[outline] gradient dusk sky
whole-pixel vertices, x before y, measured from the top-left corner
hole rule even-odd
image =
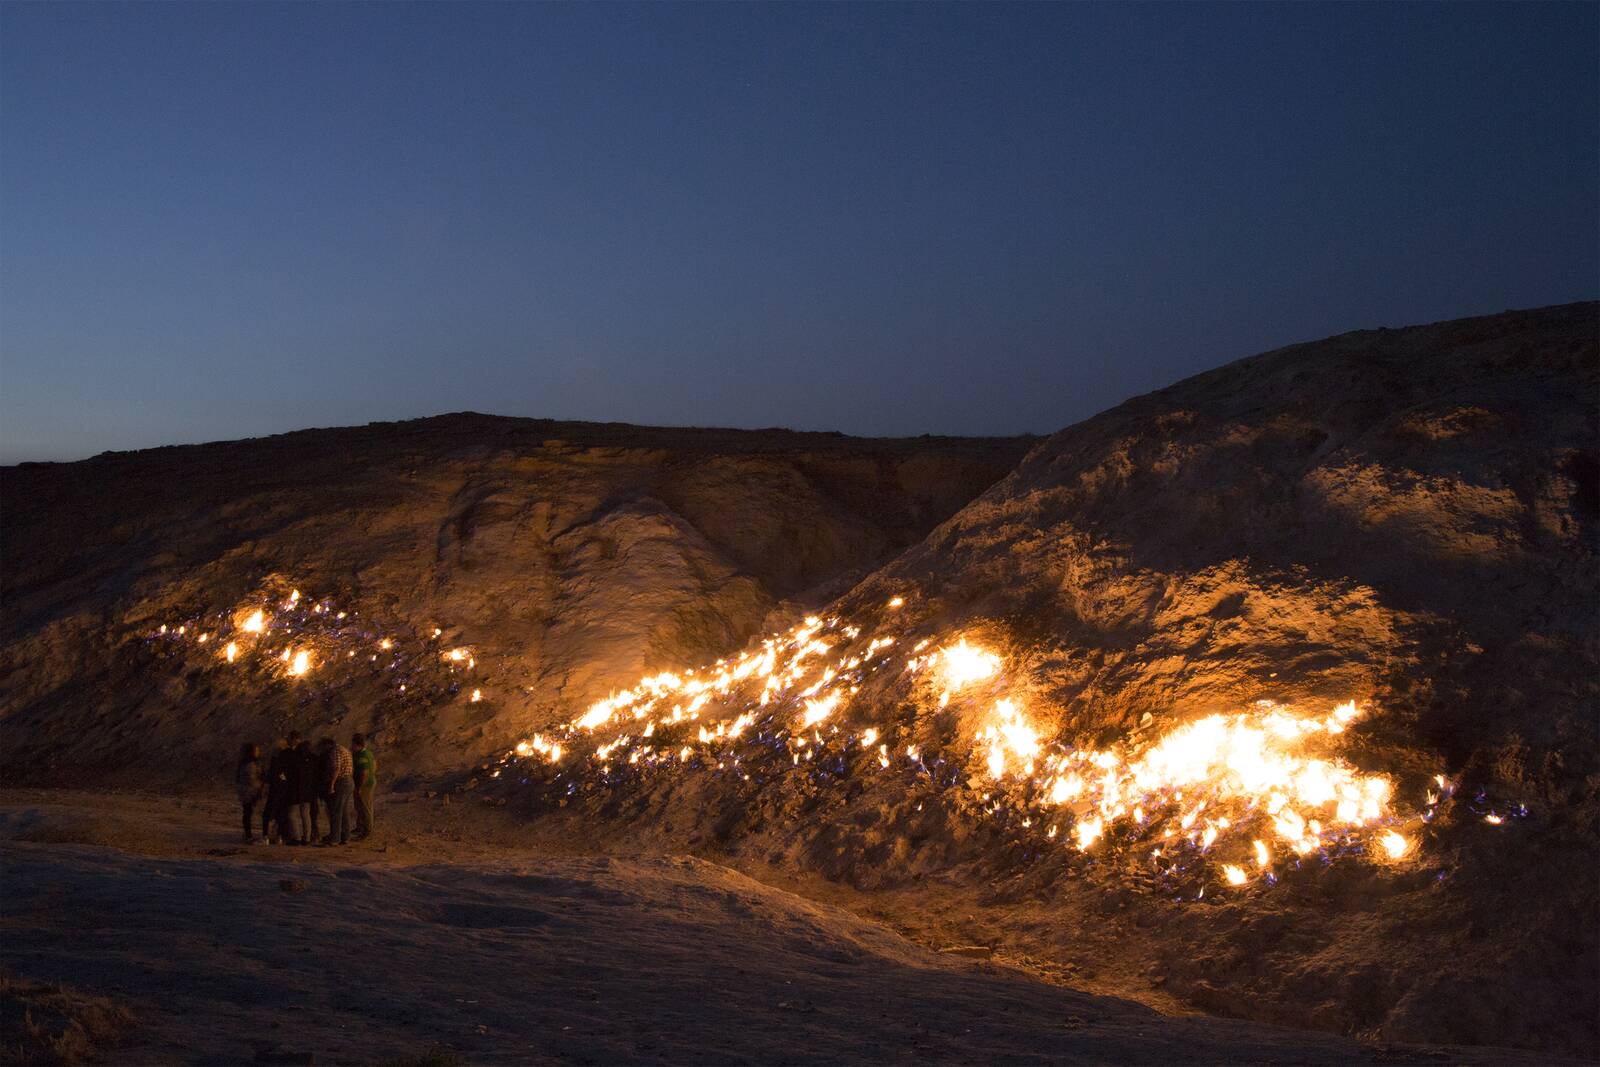
[[[1593,4],[1179,5],[24,4],[0,4],[0,461],[43,459],[457,411],[677,425],[784,426],[878,435],[1047,433],[1122,400],[1240,356],[1328,334],[1594,298],[1600,288],[1600,8]]]

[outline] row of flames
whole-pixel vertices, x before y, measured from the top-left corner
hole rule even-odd
[[[1420,809],[1405,817],[1397,811],[1389,777],[1360,771],[1328,751],[1362,711],[1351,701],[1318,713],[1264,701],[1239,714],[1216,714],[1175,727],[1152,742],[1102,749],[1070,747],[1045,739],[1017,696],[1006,692],[1001,657],[963,637],[946,644],[927,637],[902,652],[898,636],[866,634],[836,618],[812,617],[788,632],[700,672],[660,673],[597,702],[568,724],[521,741],[501,763],[532,757],[556,764],[574,755],[605,778],[617,764],[652,766],[710,758],[719,770],[740,770],[751,731],[781,738],[794,765],[815,761],[842,745],[860,745],[887,771],[898,762],[927,769],[918,745],[891,740],[875,726],[843,726],[852,699],[869,676],[895,672],[911,676],[923,699],[944,707],[979,693],[986,708],[973,738],[973,757],[990,789],[982,798],[990,814],[1021,804],[1025,829],[1037,822],[1046,837],[1087,852],[1102,847],[1115,827],[1118,840],[1142,843],[1158,869],[1182,850],[1214,859],[1223,882],[1237,887],[1272,875],[1276,864],[1315,853],[1360,850],[1385,862],[1403,862],[1416,848],[1415,832],[1453,787],[1439,775]],[[885,604],[891,617],[905,606],[901,596]]]
[[[327,599],[307,602],[297,588],[280,600],[245,606],[217,616],[212,620],[196,619],[174,625],[162,623],[150,636],[158,639],[186,641],[216,649],[216,656],[228,665],[257,665],[292,679],[301,679],[333,661],[364,659],[393,668],[400,666],[404,654],[392,636],[375,636],[362,642],[371,648],[335,647],[352,644],[350,640],[336,641],[316,632],[310,621],[321,618],[334,626],[355,618],[355,613],[339,610]],[[464,647],[437,648],[437,656],[451,672],[470,672],[478,666],[471,649]],[[469,700],[475,703],[484,699],[483,690],[473,687]],[[437,643],[445,631],[435,627],[427,641]],[[404,695],[409,685],[400,681],[394,688]]]
[[[962,709],[980,724],[971,737],[974,781],[981,783],[985,813],[1022,810],[1021,825],[1083,852],[1110,847],[1144,848],[1156,869],[1175,869],[1179,860],[1202,856],[1228,886],[1273,879],[1276,866],[1315,854],[1362,852],[1382,862],[1402,862],[1416,850],[1416,832],[1453,788],[1441,775],[1408,815],[1398,810],[1390,777],[1360,770],[1333,753],[1338,737],[1364,713],[1353,701],[1317,712],[1264,701],[1245,710],[1186,722],[1153,739],[1100,748],[1075,747],[1043,737],[1024,700],[1007,686],[1001,657],[964,636],[944,643],[928,636],[903,649],[899,633],[868,634],[838,618],[812,616],[788,631],[702,670],[658,673],[591,705],[583,714],[550,731],[527,737],[505,753],[495,774],[516,762],[536,760],[607,780],[618,766],[644,770],[702,760],[747,778],[748,743],[780,744],[795,768],[857,745],[872,756],[867,766],[928,771],[927,756],[893,728],[850,723],[854,699],[869,678],[908,680],[916,703]],[[279,613],[308,614],[297,589],[282,603],[245,607],[231,614],[231,631],[162,626],[157,635],[211,643],[229,665],[253,657],[296,679],[312,673],[319,661],[311,642],[273,644]],[[471,649],[430,649],[454,671],[477,667]],[[369,659],[399,655],[392,637],[375,637]],[[309,613],[343,621],[347,614],[320,600]],[[906,599],[897,595],[885,604],[884,618],[899,619]],[[468,700],[483,700],[483,690],[472,688]]]

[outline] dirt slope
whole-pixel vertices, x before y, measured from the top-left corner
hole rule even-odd
[[[1600,851],[1600,410],[1600,305],[1583,304],[1332,338],[1247,359],[1133,401],[1053,435],[982,495],[1003,444],[917,442],[763,446],[759,457],[658,446],[619,457],[592,445],[484,445],[481,424],[452,448],[375,439],[351,462],[311,449],[284,463],[291,438],[255,444],[250,495],[196,509],[155,475],[106,508],[118,483],[7,470],[51,523],[7,522],[7,610],[5,768],[57,779],[79,761],[192,783],[238,731],[266,722],[340,729],[378,725],[388,765],[459,773],[454,796],[531,816],[541,842],[700,852],[757,876],[839,899],[907,931],[985,944],[1005,958],[1092,990],[1251,1019],[1392,1040],[1507,1045],[1593,1056],[1600,1051],[1600,907],[1592,871]],[[1142,743],[1208,714],[1270,701],[1325,710],[1348,698],[1363,710],[1333,747],[1343,764],[1390,781],[1409,847],[1393,864],[1339,843],[1277,858],[1242,884],[1223,881],[1222,844],[1153,853],[1180,810],[1110,821],[1098,846],[1071,844],[1083,819],[1029,783],[991,781],[978,737],[1000,698],[1015,699],[1051,754]],[[911,545],[821,611],[821,651],[772,704],[741,685],[671,720],[663,697],[648,741],[638,720],[553,732],[568,748],[556,761],[506,746],[652,670],[690,667],[790,618],[779,598],[838,582]],[[238,625],[240,603],[265,603],[274,614],[263,652],[315,648],[316,669],[295,681],[267,657],[224,671],[190,628]],[[946,702],[911,662],[963,635],[997,652],[1000,671]],[[972,473],[966,495],[942,491],[949,463]],[[813,719],[803,700],[828,685],[839,699]],[[119,512],[150,507],[159,523],[119,526]],[[442,654],[459,643],[475,655],[470,674]]]
[[[1041,695],[1065,710],[1067,723],[1099,730],[1133,727],[1144,713],[1180,715],[1255,699],[1374,699],[1457,765],[1473,751],[1519,732],[1528,744],[1547,748],[1562,730],[1593,724],[1596,602],[1600,599],[1600,343],[1596,304],[1581,304],[1398,330],[1363,331],[1252,357],[1124,404],[1048,438],[1020,467],[862,588],[863,604],[899,583],[912,583],[953,620],[1006,619],[1034,635]]]
[[[1066,966],[1114,991],[1245,1017],[1403,1039],[1508,1044],[1593,1055],[1600,1050],[1600,903],[1592,871],[1600,853],[1600,630],[1600,332],[1594,303],[1394,330],[1365,331],[1255,356],[1132,401],[1050,437],[1004,480],[829,608],[822,639],[834,643],[850,696],[816,730],[764,719],[766,707],[734,702],[715,715],[755,714],[751,741],[697,750],[691,733],[663,742],[637,766],[611,751],[601,768],[564,761],[529,803],[562,823],[688,842],[748,869],[816,874],[858,888],[906,928],[951,926],[1046,967]],[[1333,755],[1391,782],[1415,850],[1387,867],[1349,848],[1325,847],[1235,889],[1223,879],[1223,860],[1254,868],[1248,838],[1213,860],[1201,845],[1171,867],[1150,859],[1168,817],[1107,825],[1105,846],[1072,848],[1070,809],[1055,807],[1038,784],[1007,786],[986,776],[979,736],[1000,696],[1015,700],[1052,751],[1138,743],[1215,712],[1239,711],[1262,699],[1322,710],[1355,699],[1364,715],[1339,737]],[[902,653],[961,635],[1000,653],[1000,672],[944,706]],[[870,634],[892,635],[891,670],[858,666]]]
[[[405,423],[295,433],[264,439],[106,455],[73,464],[28,464],[1,470],[4,613],[0,677],[4,773],[12,780],[60,780],[66,769],[145,786],[209,778],[241,738],[293,726],[384,729],[392,769],[457,767],[516,731],[579,707],[644,670],[721,653],[742,643],[788,600],[825,597],[916,540],[1012,467],[1030,440],[857,440],[836,434],[650,428],[454,415]],[[472,681],[493,697],[476,706],[440,665],[421,669],[404,693],[365,661],[319,671],[319,685],[301,686],[216,672],[212,655],[175,665],[146,640],[160,622],[217,629],[220,615],[266,590],[285,597],[296,589],[338,601],[343,629],[420,650],[438,627],[440,646],[470,646],[483,666]]]
[[[1265,698],[1315,706],[1353,698],[1374,711],[1352,729],[1344,753],[1360,766],[1392,774],[1404,796],[1417,797],[1440,772],[1458,784],[1455,798],[1427,833],[1417,869],[1384,881],[1353,873],[1304,884],[1283,900],[1244,900],[1172,914],[1158,907],[1136,919],[1183,948],[1155,968],[1163,987],[1211,1010],[1386,1033],[1600,1052],[1600,899],[1592,871],[1600,856],[1600,403],[1600,305],[1587,303],[1395,330],[1363,331],[1252,357],[1130,402],[1050,437],[1014,472],[849,597],[840,612],[866,609],[894,591],[916,588],[936,624],[994,632],[1048,735],[1100,741],[1129,734],[1149,715],[1155,728]],[[1484,824],[1490,811],[1511,813],[1500,827]]]

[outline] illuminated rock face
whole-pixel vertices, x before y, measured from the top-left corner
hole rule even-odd
[[[241,731],[265,722],[380,728],[388,766],[427,771],[484,761],[480,794],[528,796],[548,831],[588,842],[614,832],[739,856],[914,896],[927,915],[1004,916],[961,935],[1045,959],[1064,952],[1150,960],[1164,996],[1223,1013],[1408,1039],[1592,1051],[1599,954],[1593,881],[1600,586],[1600,350],[1594,304],[1333,338],[1248,359],[1140,398],[1052,436],[980,496],[996,455],[1019,445],[836,442],[821,455],[686,446],[664,430],[652,446],[483,441],[497,420],[469,424],[471,444],[353,431],[351,453],[282,456],[278,441],[217,447],[261,451],[209,487],[199,465],[142,473],[117,457],[91,479],[7,470],[37,505],[6,523],[7,655],[3,760],[47,779],[64,756],[94,768],[155,750],[192,782]],[[772,607],[810,588],[815,622]],[[912,545],[846,591],[856,575]]]
[[[1225,711],[1264,698],[1288,701],[1376,700],[1424,732],[1420,740],[1458,760],[1519,730],[1525,739],[1548,738],[1562,717],[1594,722],[1594,690],[1572,679],[1597,677],[1595,604],[1600,602],[1600,437],[1595,400],[1600,391],[1596,304],[1582,304],[1397,330],[1364,331],[1255,356],[1126,403],[1048,438],[1013,472],[858,590],[861,605],[913,584],[957,627],[978,619],[1019,619],[1040,695],[1063,709],[1066,729],[1132,729],[1143,718]]]
[[[454,769],[527,729],[574,711],[641,673],[735,649],[796,599],[822,600],[916,540],[1016,464],[1032,440],[868,440],[781,431],[670,430],[459,415],[412,422],[105,456],[71,465],[27,465],[3,470],[4,651],[0,655],[0,699],[5,709],[4,770],[25,780],[55,780],[69,765],[118,778],[129,763],[174,785],[206,775],[238,736],[262,736],[281,728],[382,727],[391,771]],[[137,638],[156,623],[229,611],[265,590],[287,594],[291,584],[348,612],[376,637],[432,634],[477,649],[484,700],[456,699],[435,663],[402,692],[316,657],[298,688],[251,689],[238,679],[151,660]],[[248,640],[249,617],[232,625]]]
[[[1307,708],[1353,699],[1372,714],[1352,724],[1339,750],[1358,767],[1390,776],[1400,803],[1427,802],[1433,773],[1461,786],[1424,834],[1378,834],[1374,864],[1313,869],[1284,900],[1253,893],[1257,864],[1237,847],[1202,903],[1143,905],[1130,880],[1085,867],[1054,883],[1042,860],[1013,874],[1000,847],[968,848],[965,870],[1037,933],[991,932],[1033,955],[1084,936],[1106,900],[1128,918],[1105,955],[1155,957],[1162,991],[1210,1011],[1415,1040],[1521,1045],[1595,1056],[1600,1047],[1600,907],[1591,870],[1600,845],[1600,366],[1600,306],[1589,303],[1404,329],[1360,332],[1256,356],[1136,399],[1052,436],[1003,480],[828,610],[850,619],[910,587],[945,631],[977,633],[1006,655],[1008,673],[1038,735],[1090,744],[1156,737],[1265,698]],[[841,816],[824,844],[838,878],[871,873],[849,859],[866,840]],[[1262,865],[1284,861],[1283,833],[1263,837]],[[1073,828],[1101,848],[1092,818]],[[898,869],[919,869],[916,851]],[[888,815],[878,825],[915,825]]]
[[[929,914],[966,915],[999,901],[992,925],[963,932],[1025,956],[1101,951],[1101,959],[1149,958],[1165,995],[1223,1013],[1431,1042],[1465,1041],[1581,1051],[1594,1049],[1596,989],[1597,712],[1600,515],[1597,306],[1585,305],[1332,339],[1259,356],[1135,400],[1046,440],[1013,473],[801,628],[778,636],[775,663],[756,648],[663,685],[637,681],[566,729],[505,752],[497,782],[531,781],[575,833],[660,833],[914,898]]]

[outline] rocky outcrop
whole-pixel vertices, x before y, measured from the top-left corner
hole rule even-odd
[[[947,623],[1009,619],[1032,651],[1034,680],[1069,732],[1126,731],[1146,714],[1175,719],[1257,700],[1370,700],[1385,709],[1391,728],[1455,764],[1514,735],[1544,750],[1567,732],[1593,726],[1599,691],[1595,605],[1600,602],[1600,350],[1596,304],[1580,304],[1395,330],[1363,331],[1252,357],[1137,399],[1053,435],[1008,476],[860,588],[863,605],[908,584],[924,590]]]
[[[1600,907],[1592,871],[1600,835],[1600,305],[1586,303],[1401,329],[1363,331],[1254,356],[1129,402],[1049,437],[1012,473],[843,600],[840,614],[872,612],[890,594],[915,588],[935,629],[985,632],[1004,647],[1046,735],[1091,744],[1267,699],[1320,706],[1351,698],[1374,710],[1349,733],[1347,757],[1420,796],[1435,773],[1460,784],[1457,798],[1432,827],[1417,869],[1391,879],[1336,867],[1286,893],[1180,908],[1128,892],[1127,881],[1086,870],[1075,884],[1000,863],[998,842],[971,868],[989,893],[1014,904],[1009,927],[994,932],[1029,953],[1065,951],[1108,913],[1122,929],[1107,953],[1147,952],[1161,989],[1209,1011],[1407,1039],[1513,1044],[1592,1055],[1600,1046]],[[1048,905],[1023,903],[1052,884]],[[1486,826],[1488,810],[1515,814]]]
[[[792,703],[772,719],[745,694],[707,719],[749,712],[748,742],[696,748],[693,729],[659,740],[638,771],[625,750],[599,768],[569,758],[556,768],[530,808],[568,833],[607,827],[662,847],[698,846],[755,871],[798,872],[869,890],[871,905],[931,939],[977,945],[1093,988],[1252,1019],[1402,1040],[1512,1045],[1592,1055],[1600,1043],[1600,911],[1591,867],[1600,850],[1600,411],[1600,305],[1582,304],[1397,330],[1364,331],[1249,358],[1132,401],[1047,438],[1008,476],[829,607],[823,638],[838,648],[840,704],[817,726]],[[1214,712],[1239,712],[1263,700],[1326,712],[1347,699],[1363,709],[1326,754],[1391,782],[1408,851],[1397,864],[1338,842],[1256,867],[1249,840],[1183,843],[1189,804],[1107,818],[1102,842],[1075,847],[1073,804],[1051,800],[1040,775],[1005,781],[986,771],[979,728],[995,725],[999,697],[1015,701],[1050,753],[1139,746]],[[961,636],[998,654],[995,676],[947,701],[911,661]],[[895,643],[860,667],[880,635]],[[1270,797],[1235,817],[1260,820]],[[1247,864],[1231,885],[1220,865]]]
[[[643,672],[712,656],[744,643],[774,612],[827,598],[920,537],[1016,464],[1031,440],[870,440],[815,433],[646,428],[462,415],[359,428],[305,431],[264,439],[106,455],[73,464],[28,464],[3,470],[3,767],[12,781],[107,780],[129,785],[174,784],[213,773],[239,739],[291,728],[384,729],[391,772],[453,768],[547,720],[564,716]],[[440,645],[471,647],[478,667],[471,684],[489,696],[475,705],[447,670],[425,670],[403,690],[366,655],[336,665],[323,647],[316,676],[301,686],[261,673],[219,670],[213,648],[173,650],[149,639],[161,624],[207,629],[242,604],[297,590],[342,616],[337,630],[422,650],[436,628]]]
[[[459,769],[458,789],[532,814],[547,839],[701,849],[769,877],[848,882],[903,927],[945,944],[973,945],[1088,988],[1219,1013],[1391,1039],[1512,1045],[1590,1055],[1599,1047],[1600,926],[1592,864],[1600,849],[1600,304],[1580,304],[1395,330],[1362,331],[1241,360],[1031,442],[860,441],[816,435],[566,426],[468,417],[5,470],[4,770],[13,777],[142,776],[180,785],[216,768],[234,737],[284,725],[380,727],[388,765],[426,773]],[[1043,741],[1065,752],[1125,743],[1264,699],[1325,709],[1353,698],[1364,713],[1337,737],[1339,759],[1392,781],[1414,838],[1393,865],[1351,848],[1283,855],[1246,882],[1224,882],[1200,843],[1192,863],[1153,863],[1146,823],[1108,824],[1100,847],[1072,848],[1031,782],[1015,797],[984,774],[973,726],[1014,695]],[[841,669],[828,719],[776,720],[767,704],[705,705],[703,720],[673,718],[639,755],[543,762],[506,742],[574,715],[590,700],[653,670],[692,666],[789,621],[795,603],[820,604]],[[265,670],[228,671],[157,626],[206,627],[247,603],[273,602],[285,640],[319,641],[315,685]],[[967,634],[1004,662],[995,681],[947,703],[910,661]],[[753,712],[737,748],[712,743],[738,712]],[[476,657],[471,681],[441,652],[459,645]],[[602,738],[577,727],[560,736],[595,750]],[[391,636],[404,656],[371,651]]]

